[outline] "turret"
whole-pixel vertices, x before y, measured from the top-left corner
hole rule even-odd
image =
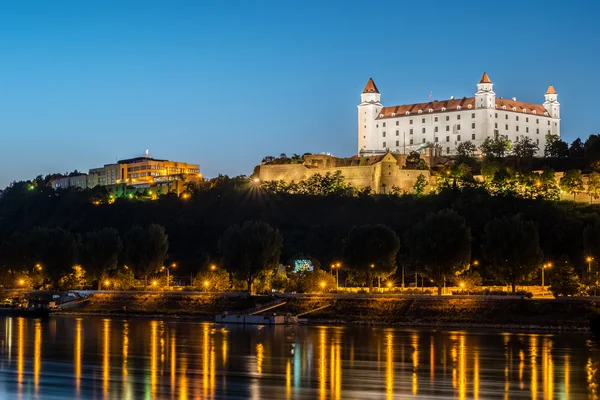
[[[493,90],[493,84],[490,79],[485,71],[480,81],[477,85],[477,91],[475,95],[476,108],[495,108],[495,94]]]
[[[361,103],[358,107],[358,154],[362,152],[376,149],[379,147],[377,141],[377,123],[376,119],[380,111],[383,106],[380,102],[380,93],[372,78],[369,79],[361,95]]]
[[[545,97],[545,101],[543,105],[549,114],[553,118],[560,118],[560,104],[557,98],[557,94],[553,86],[551,84],[546,91]]]

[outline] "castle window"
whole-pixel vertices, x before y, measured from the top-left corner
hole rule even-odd
[[[475,140],[476,136],[475,134],[472,134],[472,140]]]
[[[517,133],[519,131],[519,127],[517,124],[516,129]]]
[[[438,122],[438,117],[434,117],[434,122]]]
[[[413,120],[411,118],[409,121],[409,124],[413,124]]]
[[[422,133],[426,133],[426,128],[423,127],[422,129]]]
[[[536,139],[536,144],[539,145],[539,139]]]
[[[438,133],[436,132],[438,132],[438,128],[436,125],[434,128],[434,132]]]
[[[461,128],[460,124],[457,124],[457,130],[460,130]]]
[[[526,121],[527,122],[529,122],[529,118],[527,116]]]
[[[475,123],[470,124],[472,125],[472,129],[475,129]]]
[[[383,125],[381,126],[386,127],[386,122],[383,122]]]
[[[536,134],[539,134],[539,128],[536,129]]]
[[[460,120],[461,119],[461,115],[459,113],[457,116],[457,120]]]
[[[411,128],[409,132],[412,136],[413,133],[413,129]]]
[[[548,126],[550,126],[550,121],[548,121]]]
[[[548,134],[550,134],[550,130],[548,130]]]
[[[422,114],[423,112],[422,108],[421,110],[418,111],[419,114]]]
[[[557,126],[557,123],[555,121],[555,126]]]
[[[386,137],[386,133],[385,130],[383,133],[383,137]]]
[[[516,117],[516,121],[519,121],[519,117],[517,115]]]
[[[409,144],[412,145],[413,145],[413,139],[410,139],[410,140]]]
[[[434,110],[430,108],[429,111],[429,113],[433,112]]]
[[[399,142],[398,139],[396,142],[396,146],[399,146]]]
[[[396,116],[396,113],[392,113],[391,116],[394,117]]]
[[[385,149],[386,145],[386,142],[383,142],[383,146]]]
[[[498,118],[498,113],[495,113],[495,118]]]
[[[545,112],[544,115],[547,116],[549,115],[548,112]]]
[[[444,112],[446,111],[446,108],[444,107],[442,107],[441,111]]]
[[[449,136],[446,136],[446,142],[449,142]]]
[[[383,118],[384,116],[384,114],[380,114],[380,117]]]
[[[533,109],[532,114],[536,114],[537,113],[535,109],[534,111]]]
[[[399,136],[399,130],[396,130],[396,136]]]
[[[496,135],[496,137],[499,133],[499,131],[498,130],[494,130],[494,135]]]
[[[376,124],[376,128],[380,127],[378,126],[380,125]]]
[[[457,141],[460,141],[461,139],[461,135],[457,135]]]
[[[526,112],[527,111],[524,107],[522,110],[522,112]]]
[[[471,109],[472,107],[472,106],[470,103],[468,106],[468,109]]]
[[[495,123],[495,128],[498,128],[498,123]]]
[[[506,120],[508,120],[508,114],[506,114],[505,117]]]
[[[529,129],[530,128],[526,127],[526,133],[529,133]]]
[[[512,107],[512,111],[516,111],[516,107]]]
[[[437,135],[434,139],[434,142],[437,143],[438,142],[438,138]]]
[[[461,106],[457,106],[457,110],[461,110]]]
[[[508,130],[508,124],[505,125],[505,130]]]
[[[450,152],[450,147],[447,147],[446,152],[448,155]]]
[[[446,121],[449,121],[450,119],[450,117],[448,116],[446,116]]]
[[[502,106],[502,109],[505,110],[506,110],[506,106]]]
[[[475,113],[472,113],[471,116],[471,118],[475,118]]]
[[[536,119],[536,124],[539,124],[539,119]]]
[[[451,130],[449,129],[449,125],[446,125],[446,131],[447,131]]]
[[[406,111],[405,115],[409,115],[411,113],[408,111]]]
[[[425,138],[422,138],[422,143],[426,143],[426,142]]]
[[[422,118],[422,123],[425,123],[425,118]]]
[[[396,121],[396,126],[399,126],[399,121]]]

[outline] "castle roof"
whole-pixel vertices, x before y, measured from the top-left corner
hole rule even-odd
[[[489,77],[486,72],[484,72],[482,77],[479,83],[481,84],[484,83],[492,83]]]
[[[549,85],[549,86],[547,90],[546,94],[557,94],[553,86],[554,85]]]
[[[474,110],[475,108],[475,97],[465,98],[459,99],[454,99],[402,105],[386,107],[383,107],[380,111],[377,119],[395,118],[409,116],[416,116],[433,113]],[[532,114],[544,116],[547,111],[543,105],[511,100],[500,98],[496,98],[496,109],[500,110],[517,112],[527,114]]]
[[[369,79],[363,91],[363,93],[380,93],[372,78],[369,78]]]

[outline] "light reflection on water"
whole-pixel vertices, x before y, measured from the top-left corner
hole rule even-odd
[[[446,331],[361,327],[294,327],[218,326],[208,323],[174,322],[158,320],[54,317],[49,320],[6,318],[0,329],[0,398],[138,399],[143,398],[196,399],[364,399],[368,397],[387,399],[406,397],[475,399],[504,398],[509,399],[598,398],[600,347],[589,335],[577,333],[553,334],[499,333],[485,331]]]

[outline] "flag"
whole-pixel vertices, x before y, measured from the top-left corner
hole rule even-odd
[[[432,92],[430,92],[429,98],[431,101],[432,97]]]

